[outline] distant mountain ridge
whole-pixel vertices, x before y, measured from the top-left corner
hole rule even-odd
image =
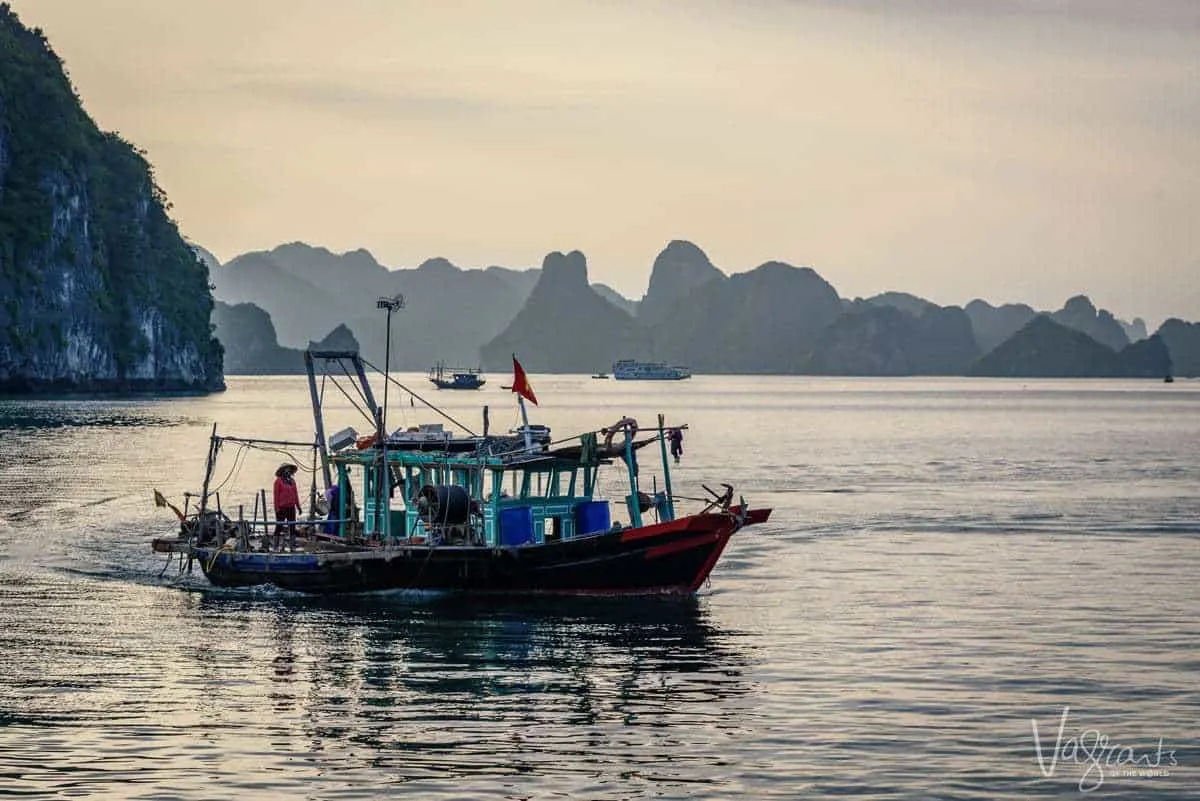
[[[772,260],[744,273],[725,274],[694,243],[673,239],[654,260],[645,296],[635,303],[604,285],[589,283],[586,257],[579,251],[548,253],[540,269],[463,270],[442,257],[428,259],[415,269],[389,270],[363,249],[340,254],[298,242],[239,257],[213,271],[219,297],[252,302],[266,310],[280,333],[276,348],[316,340],[341,323],[363,346],[367,359],[382,363],[384,319],[374,307],[376,297],[404,292],[408,305],[393,318],[392,367],[422,370],[439,359],[505,371],[515,351],[530,371],[587,373],[608,369],[619,358],[652,359],[687,365],[699,373],[794,373],[852,375],[959,375],[1000,368],[986,357],[1022,332],[1039,314],[1025,303],[996,306],[977,298],[964,308],[944,307],[908,292],[890,291],[865,299],[846,300],[813,269]],[[1176,320],[1175,335],[1136,349],[1114,362],[1086,343],[1099,344],[1114,356],[1125,353],[1132,333],[1144,331],[1144,322],[1127,323],[1077,295],[1047,316],[1062,330],[1083,335],[1087,341],[1038,327],[1018,341],[1047,342],[1074,355],[1059,363],[1021,348],[1005,350],[1005,369],[1017,374],[1148,374],[1162,367],[1162,354],[1192,347],[1189,325]]]
[[[340,254],[295,241],[272,250],[243,254],[211,272],[217,299],[230,304],[252,303],[269,313],[281,345],[298,347],[320,338],[336,326],[344,323],[363,344],[364,356],[382,364],[384,353],[383,321],[374,307],[378,297],[402,294],[411,299],[404,311],[392,317],[393,368],[422,369],[439,360],[470,365],[478,362],[480,344],[495,336],[518,312],[535,283],[538,272],[494,267],[481,270],[462,270],[444,258],[428,259],[415,269],[387,270],[368,251],[360,249]]]
[[[231,375],[279,374],[297,374],[306,372],[302,349],[279,346],[270,316],[263,310],[251,303],[232,305],[217,301],[213,315],[214,334],[225,344],[225,371]],[[308,347],[316,349],[359,351],[359,343],[346,326],[340,325],[318,342],[309,342]]]
[[[1041,378],[1045,377],[1098,378],[1129,377],[1136,378],[1162,378],[1172,373],[1171,357],[1166,345],[1157,335],[1117,350],[1097,341],[1089,335],[1060,323],[1053,315],[1042,314],[1037,316],[1013,336],[981,359],[971,368],[970,373],[977,376]]]

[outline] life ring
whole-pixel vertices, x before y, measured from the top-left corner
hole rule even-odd
[[[605,435],[605,448],[611,447],[613,438],[617,432],[628,432],[628,438],[635,437],[639,429],[637,421],[633,418],[627,417],[623,417],[612,425],[601,430]]]

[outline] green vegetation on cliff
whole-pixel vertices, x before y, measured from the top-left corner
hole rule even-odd
[[[63,66],[40,30],[25,28],[7,3],[0,3],[0,280],[6,287],[0,310],[0,388],[10,390],[49,389],[214,389],[222,387],[220,344],[211,336],[212,301],[206,270],[182,238],[167,212],[169,206],[143,153],[115,133],[101,132],[83,109]]]

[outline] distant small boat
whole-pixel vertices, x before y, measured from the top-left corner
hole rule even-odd
[[[1164,383],[1174,383],[1175,378],[1171,375],[1166,375],[1164,378]]]
[[[594,379],[607,379],[610,377],[608,373],[601,372],[592,375],[591,377]]]
[[[613,363],[612,370],[616,380],[677,380],[686,379],[691,377],[690,369],[686,367],[670,365],[663,362],[643,362],[631,359],[624,359]]]
[[[439,362],[430,369],[428,379],[439,389],[454,389],[473,390],[481,388],[486,382],[482,372],[481,368],[447,368],[444,362]]]

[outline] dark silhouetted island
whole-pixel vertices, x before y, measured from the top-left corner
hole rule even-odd
[[[511,354],[519,353],[523,365],[530,369],[551,372],[593,372],[631,354],[636,355],[645,345],[641,328],[632,317],[599,294],[588,283],[586,259],[580,251],[567,253],[553,252],[545,257],[539,278],[525,305],[505,329],[482,348],[482,363],[486,368],[497,371],[511,368]]]
[[[589,284],[586,260],[582,252],[549,253],[540,270],[462,270],[443,258],[429,259],[416,269],[388,271],[363,250],[340,255],[299,243],[236,258],[218,271],[218,292],[248,297],[293,333],[276,343],[258,316],[238,327],[220,326],[237,371],[268,372],[287,358],[271,351],[344,323],[367,345],[369,358],[382,361],[381,320],[372,309],[376,296],[402,290],[410,303],[394,320],[393,353],[401,352],[401,369],[422,369],[444,358],[504,371],[516,351],[529,371],[595,373],[624,358],[684,365],[697,373],[761,373],[896,376],[915,375],[1124,376],[1163,377],[1172,368],[1182,376],[1192,369],[1186,353],[1195,353],[1192,330],[1183,321],[1169,321],[1159,339],[1140,337],[1131,347],[1127,331],[1145,331],[1144,322],[1125,323],[1079,294],[1043,318],[1027,304],[993,305],[977,298],[964,308],[940,305],[904,291],[890,291],[864,299],[846,300],[813,269],[770,261],[748,272],[726,275],[695,243],[674,239],[654,259],[646,295],[635,304],[605,286]]]
[[[1119,351],[1131,343],[1124,328],[1108,310],[1098,310],[1085,295],[1077,295],[1067,300],[1063,308],[1051,315],[1053,319],[1063,325],[1086,334],[1094,340],[1115,351]]]
[[[225,372],[230,375],[277,374],[305,374],[303,350],[279,346],[270,316],[263,310],[253,304],[246,303],[233,305],[216,302],[213,317],[215,335],[225,344]],[[358,351],[360,347],[352,332],[344,325],[339,325],[322,340],[308,343],[310,348],[324,350]]]
[[[266,251],[242,254],[212,272],[218,300],[231,304],[252,303],[271,315],[281,346],[300,347],[344,323],[363,344],[364,357],[382,366],[385,348],[384,323],[375,310],[376,298],[401,293],[412,300],[392,322],[392,368],[421,371],[440,359],[450,363],[477,364],[481,345],[499,334],[519,312],[537,279],[538,271],[491,267],[480,270],[463,270],[443,258],[432,258],[413,269],[387,270],[366,249],[337,254],[323,248],[295,242]]]
[[[1037,378],[1043,377],[1094,378],[1131,377],[1160,379],[1172,373],[1171,357],[1164,342],[1157,335],[1117,351],[1099,342],[1082,332],[1066,326],[1046,315],[1038,315],[1016,334],[979,360],[970,370],[970,375],[981,376]]]
[[[939,307],[933,304],[909,307],[921,310],[920,314],[913,314],[893,305],[880,305],[873,299],[855,304],[824,330],[807,358],[799,367],[798,372],[833,375],[902,376],[913,375],[963,375],[980,355],[968,317],[962,309],[955,307]]]
[[[1175,318],[1170,318],[1161,325],[1156,334],[1166,343],[1171,356],[1174,375],[1181,377],[1200,377],[1200,323],[1191,323]]]
[[[650,358],[690,366],[695,372],[722,373],[796,373],[797,363],[823,330],[841,314],[841,303],[836,290],[810,268],[799,268],[780,262],[768,262],[746,273],[713,278],[675,299],[657,321],[650,323]]]

